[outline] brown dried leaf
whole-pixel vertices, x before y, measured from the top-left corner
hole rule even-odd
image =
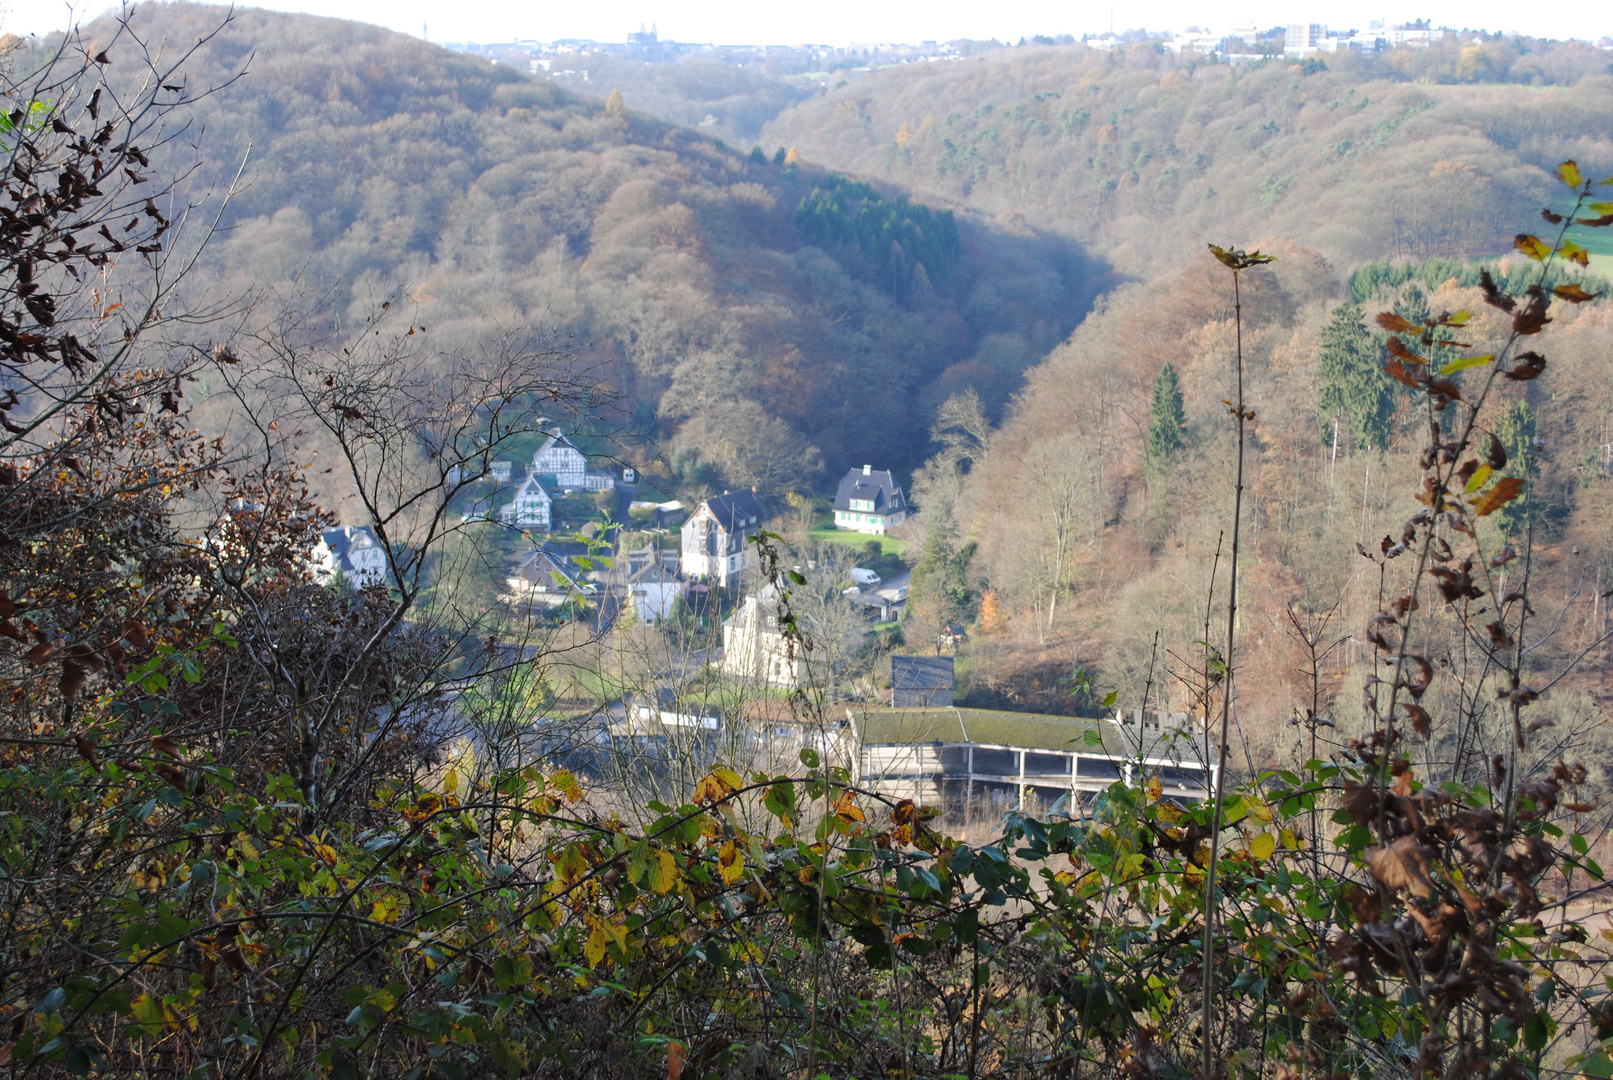
[[[1525,488],[1525,483],[1521,478],[1507,476],[1500,479],[1495,485],[1471,501],[1477,516],[1488,516],[1522,494]]]
[[[1380,845],[1367,848],[1364,854],[1369,872],[1388,889],[1396,892],[1405,890],[1419,897],[1428,897],[1433,890],[1427,867],[1427,849],[1421,846],[1414,836],[1405,836],[1385,847]]]
[[[1546,357],[1531,351],[1519,355],[1513,368],[1503,371],[1503,375],[1508,379],[1514,381],[1529,381],[1539,376],[1543,371],[1546,365]]]
[[[1392,312],[1381,312],[1376,317],[1376,322],[1379,327],[1393,333],[1421,333],[1423,328]]]
[[[1426,741],[1431,736],[1431,716],[1420,704],[1407,703],[1403,706],[1410,720],[1412,728],[1417,735]]]

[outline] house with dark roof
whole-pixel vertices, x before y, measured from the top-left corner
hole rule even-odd
[[[761,528],[764,512],[754,490],[739,490],[704,500],[681,527],[681,570],[686,577],[706,579],[725,586],[737,580],[745,565],[755,565],[756,558],[746,541]]]
[[[358,588],[384,582],[388,575],[385,552],[370,526],[346,526],[322,531],[320,543],[315,548],[313,562],[316,579],[327,584],[339,578]]]
[[[887,470],[873,470],[869,464],[852,470],[840,482],[834,505],[834,525],[839,529],[881,535],[905,519],[908,509],[904,493],[892,473]]]
[[[558,544],[545,542],[527,551],[511,575],[504,579],[511,595],[519,600],[528,600],[555,607],[576,596],[591,596],[598,591],[596,586],[584,578],[584,567]]]
[[[955,681],[954,662],[952,657],[893,656],[891,657],[892,673],[892,706],[899,708],[920,708],[949,707],[953,705]]]

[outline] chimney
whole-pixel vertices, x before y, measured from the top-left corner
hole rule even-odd
[[[871,476],[871,465],[867,465],[865,464],[862,471],[864,476]]]

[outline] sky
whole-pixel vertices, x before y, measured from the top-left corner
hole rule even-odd
[[[1184,30],[1191,25],[1213,28],[1252,21],[1262,27],[1304,21],[1362,30],[1374,18],[1399,23],[1427,17],[1436,25],[1519,32],[1536,36],[1594,38],[1613,33],[1613,6],[1558,3],[1527,5],[1489,0],[1409,0],[1351,2],[1347,0],[1158,0],[1144,4],[1054,0],[818,0],[805,5],[743,0],[455,0],[275,0],[262,6],[277,10],[316,13],[373,23],[440,42],[495,42],[528,39],[589,38],[600,41],[621,41],[642,22],[656,25],[664,39],[722,44],[830,44],[992,38],[1016,42],[1021,36],[1096,33],[1110,29]],[[22,34],[59,30],[107,11],[105,0],[0,0],[0,30]]]

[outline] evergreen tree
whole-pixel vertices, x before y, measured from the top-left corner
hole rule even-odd
[[[1177,370],[1171,361],[1167,361],[1154,383],[1151,399],[1146,451],[1150,473],[1157,478],[1163,477],[1171,455],[1184,444],[1185,415]]]
[[[1324,443],[1332,444],[1336,432],[1340,442],[1359,450],[1388,446],[1396,395],[1396,385],[1381,364],[1379,347],[1364,327],[1362,307],[1345,303],[1335,309],[1331,321],[1322,333],[1319,372],[1321,386],[1318,403],[1319,432]]]

